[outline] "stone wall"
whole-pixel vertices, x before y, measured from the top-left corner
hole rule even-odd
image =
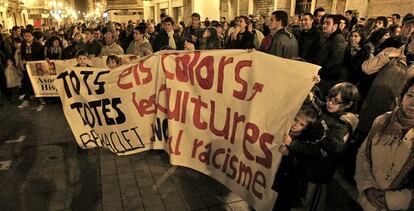
[[[191,22],[191,14],[193,13],[192,8],[192,1],[190,0],[183,0],[183,20],[186,24],[187,23]]]
[[[318,0],[316,1],[316,5],[315,9],[319,7],[323,7],[324,8],[326,13],[331,13],[332,6],[333,0]]]
[[[224,17],[229,18],[229,13],[228,4],[227,0],[224,0],[220,1],[220,17]]]
[[[134,0],[108,0],[106,1],[107,5],[107,8],[117,8],[130,6],[135,7],[143,7],[143,1],[141,0],[140,1]],[[127,8],[130,9],[136,9],[134,8]]]
[[[249,0],[239,0],[239,15],[247,15],[245,16],[249,15],[248,12],[248,10]]]
[[[337,14],[343,14],[345,13],[346,1],[348,0],[337,0],[336,11]]]
[[[357,14],[355,14],[359,17],[363,17],[367,15],[368,0],[347,0],[346,5],[346,10],[353,10],[357,12]]]
[[[273,12],[274,0],[254,0],[253,6],[253,10],[254,14],[265,15],[267,15]]]
[[[288,13],[289,14],[290,14],[291,0],[278,0],[277,3],[277,10],[282,10]]]
[[[414,0],[377,0],[373,1],[371,0],[370,3],[368,12],[367,16],[389,16],[394,13],[398,13],[403,17],[405,14],[414,12],[413,7],[414,9]]]

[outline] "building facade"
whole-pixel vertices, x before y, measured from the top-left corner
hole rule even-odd
[[[4,27],[8,29],[16,25],[25,25],[28,21],[28,15],[26,7],[25,2],[21,0],[0,0],[0,22],[3,26]]]
[[[77,13],[73,10],[74,6],[74,0],[0,0],[0,22],[5,28],[9,29],[16,25],[23,26],[30,24],[34,25],[35,27],[39,27],[43,24],[52,25],[58,25],[64,23],[68,23],[72,21],[77,18]]]
[[[267,15],[276,10],[285,10],[289,15],[300,14],[306,12],[311,12],[318,7],[324,7],[327,13],[338,14],[342,14],[347,10],[353,10],[359,17],[382,16],[389,16],[394,13],[398,13],[403,16],[414,8],[414,0],[134,0],[130,1],[126,0],[88,0],[89,4],[89,14],[93,13],[108,20],[124,22],[131,20],[136,21],[136,19],[152,19],[159,23],[160,19],[160,14],[164,13],[174,18],[177,22],[181,21],[190,22],[192,12],[197,12],[201,15],[201,19],[218,20],[223,16],[230,20],[239,15],[246,15],[250,14],[259,15]]]

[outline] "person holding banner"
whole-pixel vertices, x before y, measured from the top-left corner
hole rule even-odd
[[[326,190],[327,185],[332,178],[341,160],[342,155],[347,152],[348,140],[349,135],[353,132],[358,122],[358,118],[354,113],[356,109],[358,101],[358,90],[356,86],[350,83],[344,82],[336,85],[330,89],[321,117],[307,135],[306,139],[311,141],[299,141],[295,139],[288,138],[284,138],[283,142],[288,148],[292,152],[304,157],[308,184],[305,199],[305,206],[306,210],[323,211],[325,206]]]
[[[109,55],[106,60],[106,64],[110,69],[118,67],[122,65],[122,59],[115,55]]]
[[[81,49],[83,50],[79,50],[76,54],[76,61],[79,63],[74,67],[92,67],[88,64],[89,60],[89,56],[87,52],[88,51]]]
[[[29,30],[26,30],[23,35],[24,37],[24,41],[21,46],[21,55],[22,63],[25,64],[29,61],[35,61],[44,60],[44,55],[43,46],[41,43],[34,39],[33,32]],[[25,108],[29,106],[29,101],[30,97],[33,93],[33,89],[30,80],[26,69],[23,73],[22,86],[23,86],[24,94],[23,102],[17,107],[19,108]],[[39,100],[41,104],[45,104],[43,98],[39,98]]]
[[[300,189],[299,186],[302,185],[303,178],[300,177],[303,175],[303,162],[302,157],[290,152],[288,146],[282,144],[279,148],[279,152],[283,154],[282,160],[275,177],[275,181],[272,187],[278,193],[278,197],[273,208],[275,210],[289,210],[299,196]],[[282,139],[286,142],[293,140],[301,141],[306,141],[305,131],[310,129],[316,121],[318,117],[318,113],[311,105],[304,105],[297,114],[290,129],[289,133],[284,135]]]

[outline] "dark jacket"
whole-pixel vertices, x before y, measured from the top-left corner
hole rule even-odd
[[[360,84],[362,78],[366,75],[362,70],[362,63],[369,58],[369,53],[367,49],[363,47],[358,50],[353,56],[351,53],[352,49],[351,45],[348,45],[345,50],[345,54],[344,58],[343,65],[347,72],[349,82],[353,83],[355,85],[359,85],[359,82]]]
[[[270,47],[267,52],[268,53],[277,56],[290,59],[296,57],[298,57],[298,44],[296,39],[294,35],[285,28],[282,28],[275,33],[272,38],[272,42]]]
[[[239,33],[236,40],[231,40],[231,37],[227,43],[226,48],[229,49],[253,49],[254,47],[254,37],[252,33],[247,30],[246,29],[243,33]]]
[[[80,50],[85,49],[85,44],[81,42],[79,43],[73,42],[72,45],[71,45],[67,47],[63,50],[63,59],[71,59],[76,57],[76,53]]]
[[[163,29],[155,39],[152,48],[153,46],[153,52],[155,52],[169,48],[169,38],[167,32],[166,33]],[[177,50],[183,50],[184,48],[184,43],[179,34],[175,33],[174,34],[174,39],[176,44]]]
[[[317,56],[317,53],[320,49],[325,40],[324,36],[322,32],[318,30],[314,26],[308,31],[302,31],[298,39],[299,53],[299,57],[303,58],[306,61],[314,64]]]
[[[154,31],[153,33],[148,33],[149,37],[148,35],[148,39],[151,45],[153,45],[154,41],[158,35],[158,32]]]
[[[189,27],[185,27],[182,33],[182,39],[188,41],[192,41],[190,42],[194,43],[195,48],[195,49],[199,49],[200,45],[200,43],[203,33],[204,29],[200,27],[201,26],[194,28],[191,26],[187,26]],[[198,37],[196,41],[192,40],[192,36]]]
[[[314,127],[310,129],[308,136],[308,141],[294,141],[290,144],[289,148],[292,152],[297,153],[305,157],[307,177],[309,181],[318,184],[327,184],[333,176],[341,160],[342,155],[346,150],[348,146],[347,142],[344,141],[344,137],[350,132],[350,126],[345,122],[340,119],[342,113],[329,114],[325,112],[317,122]]]
[[[301,32],[301,27],[298,25],[291,25],[285,28],[287,28],[287,31],[291,32],[295,37],[297,40]]]
[[[21,56],[22,60],[29,61],[45,60],[44,59],[44,50],[43,45],[39,42],[35,40],[34,40],[31,46],[30,47],[28,46],[26,41],[23,42],[21,46]]]
[[[397,36],[399,37],[391,37],[386,40],[375,49],[374,55],[376,55],[382,51],[386,48],[390,47],[399,48],[406,43],[407,43],[407,40],[403,40],[401,36]]]
[[[91,41],[93,42],[89,42],[85,44],[86,49],[89,55],[94,55],[96,57],[100,55],[101,54],[101,50],[103,45],[98,41],[96,40]]]
[[[263,34],[265,37],[270,34],[270,29],[268,25],[264,24],[263,25]]]
[[[322,45],[320,49],[317,53],[317,56],[315,62],[316,64],[321,66],[321,69],[319,73],[322,80],[329,81],[333,82],[333,84],[339,82],[347,80],[346,72],[344,70],[343,65],[342,67],[343,62],[346,45],[345,40],[340,30],[337,30],[329,36],[326,40]]]
[[[128,34],[126,31],[127,30],[123,30],[120,35],[119,42],[120,40],[120,45],[124,51],[125,53],[129,45],[134,39],[134,34],[133,32]]]
[[[61,60],[62,58],[62,51],[63,53],[62,47],[60,47],[56,49],[55,49],[52,47],[46,47],[44,48],[45,54],[45,58],[47,58],[53,60]]]

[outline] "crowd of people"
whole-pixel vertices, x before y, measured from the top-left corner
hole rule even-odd
[[[275,11],[268,16],[239,16],[228,22],[224,16],[219,20],[202,20],[198,13],[191,14],[191,24],[176,23],[173,18],[162,14],[160,23],[156,24],[152,20],[123,23],[88,23],[68,25],[57,28],[44,25],[40,28],[16,26],[0,37],[0,105],[6,97],[20,96],[22,101],[18,108],[27,108],[32,90],[24,65],[29,61],[44,60],[77,59],[80,66],[85,66],[89,57],[108,56],[107,66],[114,67],[121,64],[118,55],[131,54],[143,56],[162,50],[253,49],[284,58],[312,63],[320,66],[319,77],[314,78],[316,84],[296,116],[289,132],[283,136],[283,144],[278,148],[283,156],[273,187],[279,194],[275,210],[288,210],[297,204],[296,198],[304,197],[303,205],[308,210],[324,210],[326,187],[339,167],[343,166],[345,179],[356,184],[360,194],[360,204],[366,210],[414,210],[414,152],[413,148],[414,128],[414,16],[394,14],[390,17],[358,18],[349,10],[343,14],[325,14],[324,8],[318,8],[312,13],[306,13],[290,17],[283,11]]]

